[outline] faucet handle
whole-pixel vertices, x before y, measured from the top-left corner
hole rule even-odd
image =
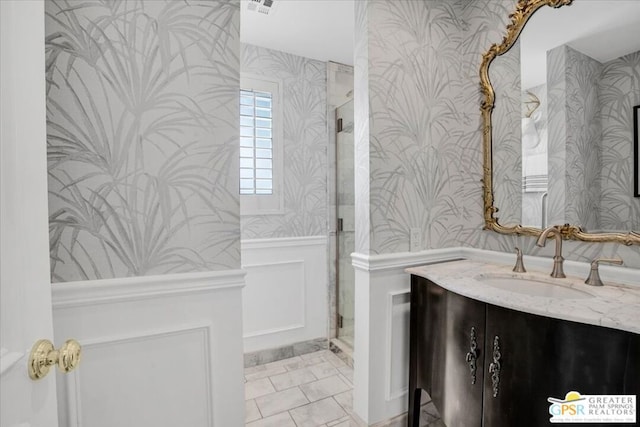
[[[600,263],[606,263],[610,264],[623,265],[623,259],[615,259],[599,258],[591,261],[591,267],[590,272],[588,277],[585,281],[586,284],[594,286],[603,286],[603,282],[601,280],[598,267]]]
[[[523,263],[523,254],[519,247],[515,247],[516,257],[516,263],[512,271],[517,272],[526,272],[526,270]]]

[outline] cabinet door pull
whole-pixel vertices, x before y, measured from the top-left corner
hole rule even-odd
[[[478,357],[477,350],[477,339],[476,334],[475,327],[472,327],[470,334],[470,351],[466,355],[466,360],[469,366],[471,377],[471,384],[475,384],[476,382],[477,358]]]
[[[501,356],[499,344],[499,337],[496,335],[493,342],[493,361],[489,367],[489,372],[491,375],[493,394],[494,399],[498,396],[499,390],[500,374],[501,366],[500,362]]]

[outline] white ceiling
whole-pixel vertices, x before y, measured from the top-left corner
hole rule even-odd
[[[521,36],[521,53],[522,87],[529,88],[544,83],[546,79],[546,51],[565,44],[603,63],[632,52],[640,51],[640,0],[574,0],[573,4],[556,9],[545,7],[537,11],[527,24]]]
[[[565,43],[603,63],[628,53],[640,50],[640,0],[574,0],[574,4],[557,9],[545,7],[537,11],[535,15],[527,24],[521,38],[523,80],[522,87],[526,88],[544,83],[546,74],[546,51]],[[241,0],[241,42],[290,53],[323,61],[331,61],[353,65],[354,0],[274,0],[272,9],[268,15],[248,10],[249,0]]]
[[[353,66],[354,0],[274,0],[272,8],[268,15],[248,10],[249,0],[241,0],[241,27],[240,36],[241,42],[286,52],[323,61],[332,61]]]

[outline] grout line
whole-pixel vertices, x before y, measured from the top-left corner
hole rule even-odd
[[[291,410],[289,410],[287,411],[292,421],[296,427],[298,427],[298,424],[295,419],[291,413]]]

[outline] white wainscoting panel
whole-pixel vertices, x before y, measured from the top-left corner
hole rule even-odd
[[[404,272],[405,268],[429,263],[446,261],[462,257],[461,247],[436,251],[401,254],[373,255],[353,254],[353,265],[356,271],[356,279],[354,361],[354,412],[369,426],[392,418],[406,412],[408,403],[408,383],[410,276]]]
[[[391,292],[388,294],[387,317],[387,334],[386,338],[389,364],[386,365],[385,386],[386,393],[385,400],[390,401],[401,398],[407,394],[408,384],[408,375],[409,349],[407,344],[409,340],[410,292],[401,291],[397,292]]]
[[[166,426],[223,427],[244,424],[244,401],[241,296],[244,272],[230,271],[66,283],[53,285],[54,331],[58,345],[70,336],[82,344],[82,359],[79,368],[73,373],[58,376],[58,406],[61,426],[120,427]]]
[[[246,285],[243,291],[244,352],[251,352],[280,347],[327,336],[328,323],[327,278],[327,236],[313,236],[309,237],[244,240],[241,243],[242,265],[246,273]]]

